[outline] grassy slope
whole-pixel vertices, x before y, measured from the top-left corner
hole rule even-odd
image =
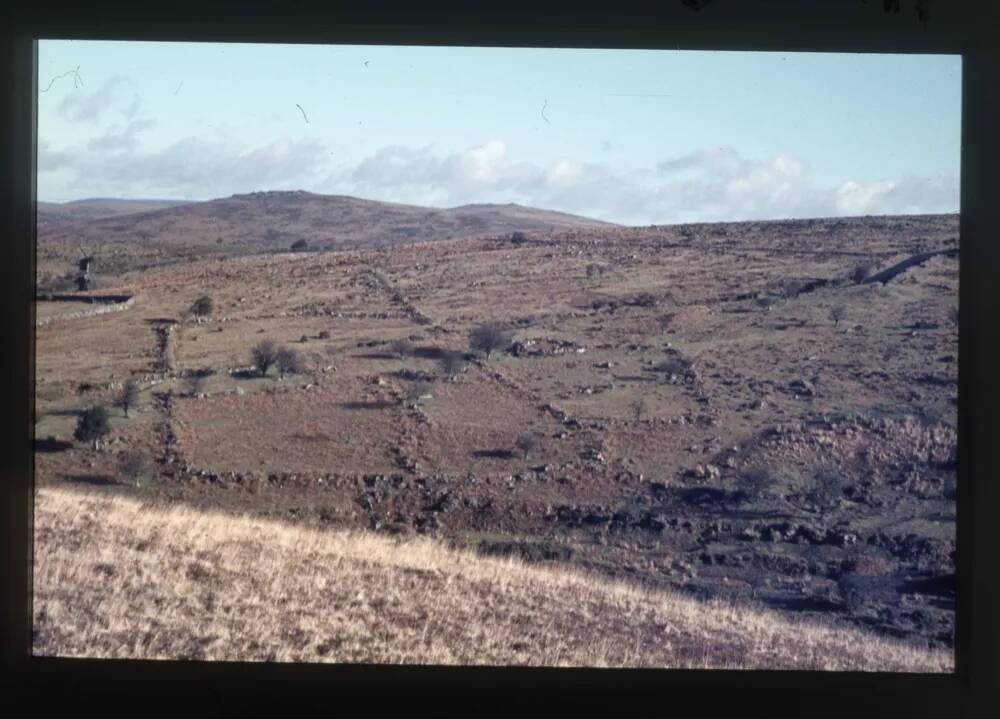
[[[953,669],[952,655],[894,643],[852,629],[795,623],[770,612],[694,600],[596,579],[578,572],[456,552],[428,539],[397,541],[380,536],[316,530],[253,519],[202,513],[184,507],[148,507],[134,501],[49,488],[39,491],[36,502],[35,637],[37,654],[100,657],[512,665],[516,664],[741,668],[789,668],[939,672]]]

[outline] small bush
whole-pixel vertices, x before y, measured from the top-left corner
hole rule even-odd
[[[278,352],[278,348],[272,340],[263,340],[251,349],[251,358],[254,364],[258,369],[261,376],[266,376],[268,369],[276,363]]]
[[[828,513],[837,507],[843,494],[844,480],[839,470],[831,467],[823,467],[816,472],[813,485],[806,494],[806,499],[820,515],[821,519],[825,519]]]
[[[948,317],[950,322],[957,327],[959,324],[959,306],[956,304],[949,309],[948,313]]]
[[[130,451],[125,453],[119,458],[118,465],[118,469],[119,475],[137,487],[141,486],[143,480],[147,478],[151,473],[153,469],[153,461],[145,454],[138,451]]]
[[[596,263],[591,263],[586,266],[586,275],[588,279],[596,279],[602,276],[604,271],[604,267]]]
[[[648,407],[645,398],[639,398],[631,403],[630,408],[636,422],[641,421],[648,411]]]
[[[793,279],[786,279],[778,284],[777,289],[777,293],[781,296],[787,299],[792,299],[796,298],[803,288],[804,283],[801,281]]]
[[[508,347],[512,342],[512,335],[494,323],[479,326],[472,330],[469,336],[470,349],[477,352],[484,352],[489,359],[495,351]]]
[[[191,315],[201,317],[210,315],[214,309],[214,303],[211,297],[204,295],[194,301],[190,308]]]
[[[98,405],[85,410],[78,418],[73,437],[79,441],[92,443],[94,449],[99,449],[101,439],[110,432],[109,418],[106,408]]]
[[[279,371],[281,377],[287,374],[299,374],[304,372],[304,362],[300,353],[295,349],[283,346],[277,350],[275,357],[275,363]]]
[[[463,353],[453,350],[444,350],[440,356],[440,362],[442,371],[447,378],[454,378],[465,370],[466,362]]]
[[[739,477],[746,486],[746,495],[748,499],[758,501],[767,497],[773,493],[779,484],[778,477],[771,469],[765,466],[757,465],[743,469]]]
[[[524,434],[516,439],[515,446],[522,454],[523,459],[525,460],[529,459],[531,453],[537,448],[538,442],[537,437],[531,434]]]
[[[115,401],[115,405],[123,410],[126,417],[129,417],[129,410],[137,406],[140,398],[140,389],[137,383],[133,381],[129,381],[124,386]]]
[[[847,308],[843,305],[839,305],[830,309],[829,314],[830,319],[834,322],[835,326],[839,325],[839,321],[845,318],[847,314]]]
[[[290,249],[294,252],[299,252],[304,251],[308,248],[308,244],[307,240],[303,239],[299,239],[292,244]]]
[[[671,357],[661,362],[654,367],[656,371],[661,372],[668,376],[673,375],[680,377],[685,377],[691,372],[692,368],[691,362],[680,357]]]
[[[404,397],[404,404],[410,406],[414,406],[418,405],[422,398],[430,393],[431,385],[428,381],[421,379],[417,379],[409,384]]]

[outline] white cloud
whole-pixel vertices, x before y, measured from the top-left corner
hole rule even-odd
[[[110,78],[99,88],[92,92],[74,92],[66,96],[58,106],[57,111],[63,117],[72,121],[96,124],[106,112],[118,110],[126,119],[134,118],[141,108],[141,99],[134,81],[125,76],[115,76]]]
[[[869,183],[847,182],[836,188],[815,186],[806,160],[786,154],[764,160],[750,159],[728,146],[702,149],[657,163],[654,169],[622,169],[605,162],[583,162],[567,158],[546,164],[513,161],[505,143],[495,140],[466,150],[440,156],[429,147],[413,148],[398,146],[381,149],[348,171],[332,174],[324,190],[418,204],[450,206],[475,202],[514,202],[630,224],[831,216],[838,215],[949,212],[958,208],[958,187],[956,178],[895,180]]]
[[[839,214],[910,214],[933,213],[954,211],[958,205],[959,185],[956,179],[947,177],[917,178],[910,177],[895,181],[883,181],[862,185],[848,181],[836,189],[836,207]]]
[[[567,156],[550,163],[517,161],[505,142],[495,139],[458,151],[443,153],[431,147],[386,146],[349,167],[330,168],[330,146],[318,139],[281,139],[255,147],[229,139],[213,140],[190,136],[156,149],[145,148],[143,134],[154,122],[141,114],[141,99],[122,96],[120,119],[79,147],[55,147],[44,141],[38,146],[41,197],[106,196],[206,199],[262,189],[303,189],[439,207],[476,203],[517,203],[628,224],[647,224],[846,215],[950,212],[958,209],[957,178],[905,178],[866,183],[847,181],[835,187],[817,187],[804,159],[785,154],[763,159],[747,158],[729,146],[706,148],[651,164],[647,169],[624,168],[607,161],[588,162]],[[82,104],[72,111],[84,117],[92,111]]]
[[[207,199],[255,190],[301,188],[315,182],[322,160],[328,153],[326,146],[319,141],[280,139],[262,146],[249,146],[236,142],[208,141],[193,137],[184,138],[166,147],[150,151],[141,149],[138,137],[145,124],[133,123],[120,131],[116,128],[80,147],[54,151],[46,142],[39,147],[39,164],[41,195],[46,197],[46,173],[59,173],[50,181],[60,187],[54,194],[73,196],[105,196]]]
[[[139,143],[139,133],[154,126],[156,121],[149,117],[132,120],[124,127],[116,124],[109,127],[105,134],[90,139],[87,144],[88,150],[118,153],[137,150]]]

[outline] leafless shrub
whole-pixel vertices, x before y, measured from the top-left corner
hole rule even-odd
[[[282,378],[287,374],[299,374],[305,371],[304,361],[300,352],[292,348],[285,346],[281,346],[277,351],[275,357],[275,363]]]
[[[419,379],[411,382],[407,388],[404,398],[404,404],[412,407],[418,405],[422,399],[428,395],[431,389],[431,383],[423,379]]]
[[[842,496],[845,483],[842,473],[834,467],[822,467],[814,474],[814,483],[806,493],[805,498],[819,514],[821,519],[825,519],[828,513],[837,507]]]
[[[693,366],[690,360],[687,360],[681,357],[670,357],[658,364],[653,368],[657,371],[662,373],[669,378],[678,378],[685,377],[691,373]]]
[[[525,434],[518,437],[515,443],[515,447],[521,452],[524,460],[529,459],[531,453],[537,448],[538,440],[536,436],[532,434]]]
[[[124,386],[115,401],[115,405],[123,410],[126,417],[129,417],[129,410],[135,408],[138,404],[140,397],[140,389],[137,383],[133,381],[129,381]]]
[[[591,280],[600,278],[603,274],[605,269],[602,265],[595,263],[589,263],[586,267],[586,277]]]
[[[512,342],[512,335],[495,323],[480,325],[472,330],[469,336],[469,345],[472,350],[478,352],[484,352],[489,359],[495,351],[508,347]]]
[[[829,312],[829,317],[835,324],[835,326],[839,325],[839,321],[845,318],[847,314],[847,308],[843,305],[838,305],[831,308]]]
[[[260,372],[261,376],[266,376],[268,369],[275,364],[278,354],[278,348],[272,340],[263,340],[251,349],[251,357],[253,362]]]
[[[740,477],[744,484],[747,498],[756,501],[766,498],[773,493],[779,483],[778,475],[769,467],[762,465],[755,465],[744,468],[740,473]]]
[[[630,408],[636,422],[641,421],[648,411],[648,407],[645,398],[639,398],[631,403]]]
[[[153,468],[153,463],[149,456],[142,452],[138,451],[129,451],[121,455],[118,462],[118,469],[119,475],[137,487],[141,486],[143,480],[148,478]]]
[[[463,353],[455,350],[444,350],[441,354],[439,359],[442,371],[447,378],[454,378],[465,370],[466,362]]]

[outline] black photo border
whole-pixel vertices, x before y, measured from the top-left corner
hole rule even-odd
[[[178,716],[391,715],[411,713],[470,716],[508,716],[544,712],[553,716],[705,713],[710,716],[1000,716],[995,687],[1000,683],[1000,658],[997,653],[998,559],[988,550],[998,519],[998,392],[1000,320],[992,314],[1000,305],[1000,204],[996,180],[1000,163],[1000,66],[997,49],[1000,23],[994,3],[968,0],[619,0],[615,2],[438,2],[390,0],[308,2],[177,0],[148,3],[101,0],[76,3],[16,0],[0,9],[3,43],[0,95],[5,105],[0,150],[6,184],[0,214],[0,312],[5,350],[0,353],[2,524],[2,666],[0,670],[0,701],[21,702],[23,716]],[[803,672],[557,669],[215,663],[68,659],[31,656],[32,430],[34,371],[34,233],[37,38],[314,43],[399,44],[961,54],[963,99],[960,238],[959,433],[956,672],[951,675]]]

